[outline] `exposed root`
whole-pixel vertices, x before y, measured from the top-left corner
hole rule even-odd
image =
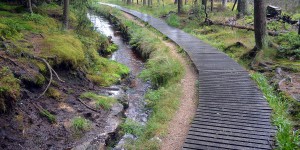
[[[39,60],[42,60],[46,65],[50,73],[50,79],[48,84],[46,88],[43,92],[43,93],[38,96],[37,99],[38,99],[45,94],[48,89],[50,86],[52,82],[53,78],[52,75],[53,77],[52,73],[52,69],[48,62],[44,59],[43,58],[39,58]]]
[[[77,100],[87,107],[89,109],[95,112],[100,113],[102,113],[97,110],[91,107],[86,104],[79,98],[77,98]]]
[[[50,65],[49,65],[51,68],[51,70],[55,75],[59,81],[65,83],[63,82],[66,82],[61,79],[60,78],[58,75]]]

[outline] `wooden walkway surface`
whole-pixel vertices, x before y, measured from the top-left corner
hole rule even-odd
[[[186,52],[196,67],[199,74],[199,103],[195,117],[190,128],[182,149],[201,149],[205,150],[234,149],[244,150],[253,149],[273,149],[274,137],[276,130],[271,124],[271,110],[261,92],[256,85],[251,79],[248,72],[236,62],[225,54],[205,43],[195,37],[190,35],[179,29],[171,27],[162,20],[139,12],[111,4],[101,3],[119,9],[136,17],[149,24],[183,48]]]

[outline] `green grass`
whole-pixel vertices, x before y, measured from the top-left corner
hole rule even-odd
[[[111,97],[104,96],[96,94],[92,92],[85,92],[80,95],[81,98],[87,98],[95,101],[96,102],[96,106],[99,107],[104,108],[102,109],[109,110],[113,105],[113,104],[117,103],[117,100]]]
[[[268,84],[266,77],[259,73],[255,73],[251,74],[252,77],[256,82],[263,93],[270,106],[273,110],[272,116],[272,120],[274,124],[277,128],[276,140],[278,145],[278,149],[287,150],[294,150],[299,148],[300,144],[300,140],[299,131],[293,129],[293,124],[290,118],[289,111],[289,103],[287,98],[282,95],[284,94],[276,94],[276,92],[274,88]]]
[[[179,17],[175,14],[171,14],[171,15],[167,17],[166,22],[168,25],[175,27],[179,27],[180,25],[180,21]]]
[[[40,115],[46,118],[47,118],[48,121],[53,124],[54,123],[56,123],[56,119],[55,115],[51,114],[50,112],[46,110],[42,110],[41,112],[40,110]]]
[[[91,126],[89,121],[84,118],[80,117],[74,117],[71,121],[71,126],[76,132],[80,132],[89,130],[90,126]]]
[[[138,136],[142,135],[144,130],[144,126],[140,124],[141,123],[135,121],[131,119],[129,119],[127,118],[120,126],[122,132],[131,134],[137,136]]]

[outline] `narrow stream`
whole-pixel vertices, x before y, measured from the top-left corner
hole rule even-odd
[[[122,91],[111,91],[113,96],[117,97],[123,93],[128,101],[128,107],[125,111],[126,118],[131,119],[142,124],[146,123],[148,114],[145,108],[144,96],[147,90],[150,86],[149,82],[144,82],[137,77],[144,68],[144,63],[142,59],[132,50],[131,46],[126,43],[123,38],[119,33],[110,23],[107,19],[92,12],[89,12],[88,16],[93,24],[95,29],[106,36],[112,37],[112,42],[118,45],[118,50],[111,55],[110,59],[114,60],[125,65],[130,68],[130,73],[129,77],[128,82],[117,85],[111,87],[123,89]],[[124,135],[123,137],[117,146],[118,148],[122,147],[125,138],[136,138],[131,135]]]

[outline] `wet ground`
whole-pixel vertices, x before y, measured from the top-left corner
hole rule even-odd
[[[125,111],[126,118],[131,119],[138,122],[142,124],[146,123],[148,114],[146,108],[145,110],[145,105],[144,96],[147,90],[150,86],[150,84],[141,80],[138,76],[144,68],[144,63],[142,59],[134,52],[130,46],[113,26],[105,18],[90,12],[88,15],[90,19],[94,25],[95,29],[104,35],[112,37],[112,42],[118,46],[118,50],[111,55],[110,58],[129,67],[131,71],[129,77],[127,84],[123,84],[115,87],[122,88],[128,102],[128,107]],[[124,135],[127,136],[129,135]]]

